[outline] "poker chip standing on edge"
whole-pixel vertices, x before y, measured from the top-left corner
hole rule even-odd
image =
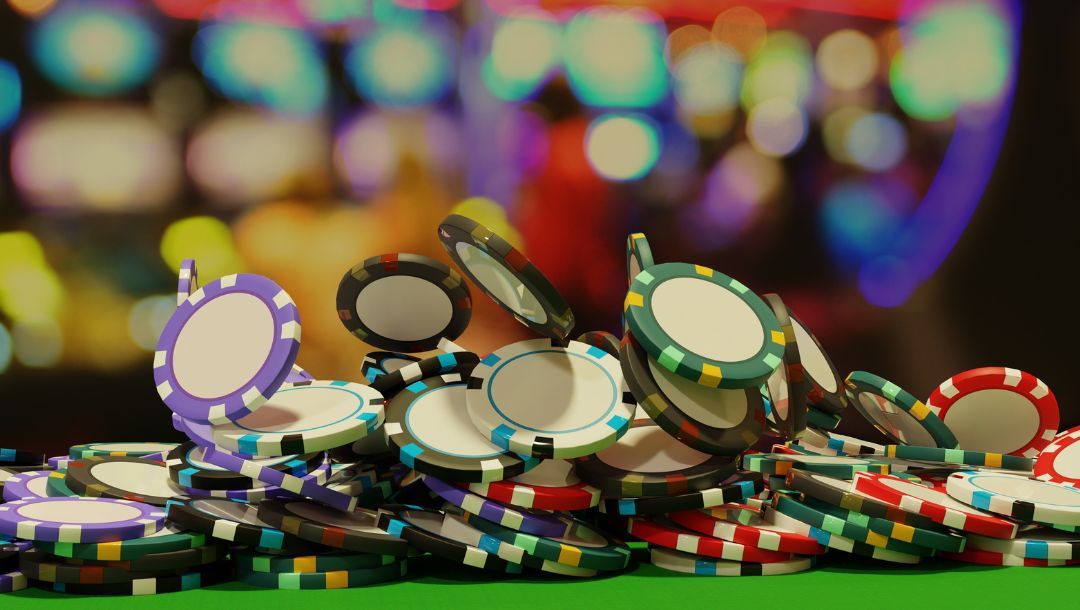
[[[934,390],[926,404],[953,432],[962,447],[967,450],[1008,454],[1034,458],[1054,439],[1060,423],[1060,413],[1056,398],[1044,382],[1034,376],[1020,370],[1004,367],[985,367],[962,372],[947,379]]]
[[[195,260],[190,258],[186,258],[181,261],[178,273],[177,304],[178,307],[186,301],[199,287],[197,268]]]
[[[785,342],[779,323],[767,304],[737,280],[706,267],[681,263],[661,263],[641,272],[633,281],[624,304],[626,320],[634,337],[662,367],[699,384],[728,389],[745,389],[759,386],[781,365]]]
[[[437,349],[440,338],[456,339],[465,331],[471,318],[472,304],[468,286],[457,272],[440,262],[424,256],[406,253],[393,253],[368,258],[345,273],[338,287],[336,302],[338,316],[345,328],[360,340],[380,349],[408,353]]]
[[[765,430],[764,401],[758,389],[732,390],[713,388],[692,382],[661,367],[638,343],[632,333],[627,332],[620,344],[620,361],[625,381],[642,410],[665,431],[685,444],[700,451],[720,455],[736,455],[753,445]]]
[[[798,438],[806,427],[806,402],[810,389],[810,382],[801,360],[799,345],[796,338],[789,310],[778,295],[770,293],[761,297],[770,308],[780,324],[785,340],[782,362],[765,382],[772,408],[772,418],[783,438],[789,439]]]
[[[448,374],[414,382],[396,394],[386,407],[385,435],[391,448],[396,450],[402,462],[410,468],[454,482],[480,483],[505,479],[522,473],[538,464],[539,459],[509,452],[492,443],[473,425],[468,413],[466,381],[458,374]]]
[[[223,277],[198,290],[175,310],[161,333],[154,356],[154,380],[159,395],[168,407],[184,418],[201,423],[222,424],[252,414],[277,391],[291,370],[299,348],[301,330],[299,313],[290,296],[269,278],[251,274],[238,274]]]
[[[848,405],[848,399],[844,387],[844,381],[826,352],[820,342],[794,314],[789,314],[796,341],[799,345],[799,352],[806,380],[810,388],[806,400],[811,407],[832,414],[840,414]]]
[[[650,245],[644,233],[637,232],[629,234],[627,238],[626,251],[626,262],[628,285],[632,285],[634,278],[642,271],[651,268],[655,264]]]
[[[958,448],[958,441],[948,427],[921,401],[895,384],[876,375],[857,370],[848,375],[846,382],[854,397],[853,407],[883,434],[898,444],[905,444],[931,447]]]
[[[310,501],[281,499],[264,501],[259,504],[258,511],[259,517],[268,523],[297,538],[328,547],[356,552],[404,557],[410,552],[408,543],[396,537],[388,535],[377,526],[377,513],[359,507],[350,513],[344,513]]]
[[[574,315],[566,301],[537,267],[504,239],[486,227],[467,217],[452,214],[444,218],[438,229],[438,236],[451,258],[461,271],[486,294],[521,323],[542,335],[561,342],[567,341],[574,326]]]
[[[1005,474],[986,471],[968,471],[951,473],[945,483],[948,495],[964,503],[989,512],[1010,517],[1025,522],[1036,522],[1075,526],[1080,526],[1080,490],[1070,487],[1010,474]]]
[[[1062,485],[1076,487],[1080,482],[1080,430],[1080,425],[1058,434],[1049,445],[1045,447],[1036,459],[1033,468],[1035,478],[1044,481],[1052,482]]]
[[[500,348],[483,358],[470,375],[467,393],[468,413],[474,425],[504,450],[540,458],[568,459],[594,453],[614,444],[627,429],[637,406],[625,384],[619,360],[598,348],[571,340],[564,348],[549,339],[535,339],[517,342]]]
[[[0,504],[0,534],[34,541],[84,543],[89,542],[105,542],[147,536],[162,528],[166,514],[157,507],[137,502],[106,498],[50,497],[46,498],[34,498]]]
[[[750,563],[720,560],[710,560],[696,555],[669,549],[653,547],[649,550],[651,563],[666,570],[689,574],[707,576],[768,576],[790,574],[811,570],[815,565],[814,557],[795,557],[784,561],[768,563]]]

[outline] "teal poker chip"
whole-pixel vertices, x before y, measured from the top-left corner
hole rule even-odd
[[[851,403],[863,416],[883,434],[898,444],[932,447],[933,446],[952,449],[959,446],[957,439],[948,426],[921,401],[892,382],[873,374],[856,370],[848,375],[846,384],[854,399]]]
[[[1005,454],[934,447],[926,447],[911,445],[886,445],[884,449],[886,456],[896,458],[972,466],[981,466],[1028,472],[1032,471],[1034,460],[1026,457]]]
[[[371,569],[400,562],[402,558],[390,555],[336,551],[309,555],[279,555],[249,551],[233,550],[231,555],[239,571],[271,574],[292,573],[320,573],[362,569]]]
[[[590,526],[586,523],[569,517],[559,517],[566,525],[566,533],[556,538],[541,537],[521,532],[508,527],[491,522],[470,513],[461,513],[468,524],[490,536],[514,546],[522,548],[530,555],[569,566],[607,571],[624,569],[630,561],[630,550],[624,544],[613,539],[601,531]]]
[[[206,535],[185,529],[172,523],[167,523],[165,527],[155,533],[145,537],[111,542],[91,543],[34,542],[34,546],[48,554],[66,558],[101,561],[127,561],[136,560],[148,555],[155,555],[178,552],[207,546],[209,542]]]
[[[707,267],[682,263],[661,263],[641,272],[634,278],[624,303],[624,315],[633,335],[659,364],[668,370],[706,386],[735,389],[759,386],[781,365],[786,342],[779,321],[765,302],[737,280]]]
[[[934,556],[935,551],[928,547],[890,538],[874,531],[862,523],[847,520],[786,495],[774,495],[771,501],[773,508],[778,512],[801,522],[829,533],[879,548],[922,557]]]

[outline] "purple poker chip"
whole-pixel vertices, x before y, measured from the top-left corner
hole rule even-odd
[[[218,467],[242,474],[253,479],[346,512],[352,512],[357,506],[357,498],[345,494],[322,486],[326,482],[311,476],[298,477],[281,471],[266,467],[224,451],[213,448],[206,448],[203,453],[203,460]]]
[[[25,589],[28,585],[28,581],[25,575],[20,570],[8,573],[0,573],[0,593],[7,593],[19,591]]]
[[[125,500],[95,497],[49,497],[21,500],[0,504],[0,534],[30,540],[47,542],[94,543],[116,541],[144,537],[157,532],[164,525],[165,513],[162,509],[142,503]]]
[[[443,481],[426,474],[423,479],[424,483],[444,500],[484,519],[512,529],[542,537],[561,537],[567,534],[567,524],[554,515],[547,515],[523,509],[509,507]]]
[[[9,502],[27,499],[48,497],[46,491],[48,479],[51,471],[44,470],[42,471],[32,471],[16,474],[9,477],[4,483],[2,496],[4,501]]]
[[[277,391],[292,370],[299,347],[301,332],[299,313],[290,296],[270,279],[255,274],[237,274],[223,277],[196,291],[175,310],[160,336],[154,358],[154,380],[160,397],[171,410],[190,421],[198,423],[219,424],[234,421],[252,413]]]
[[[48,467],[53,470],[66,470],[69,463],[75,459],[67,455],[61,455],[48,458],[47,463]]]
[[[191,294],[197,291],[199,286],[197,269],[196,264],[194,259],[185,259],[181,262],[178,274],[177,305],[178,307],[188,299]]]
[[[214,498],[235,500],[253,503],[257,503],[264,499],[295,499],[298,495],[277,485],[265,485],[249,489],[221,490],[207,490],[183,486],[179,487],[191,497]],[[311,480],[314,484],[323,485],[328,479],[331,473],[330,462],[325,462],[303,478]]]
[[[291,370],[285,379],[285,383],[296,383],[304,381],[310,381],[314,380],[314,377],[304,369],[298,365],[294,364]]]

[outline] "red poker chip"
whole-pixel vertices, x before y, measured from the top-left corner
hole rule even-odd
[[[1080,559],[1067,560],[1057,559],[1052,560],[1025,558],[1020,556],[975,549],[969,547],[959,553],[939,552],[937,556],[963,562],[983,565],[1002,566],[1045,567],[1067,566],[1080,564]]]
[[[824,554],[828,550],[815,539],[798,533],[775,529],[765,526],[745,525],[719,518],[698,510],[673,512],[668,515],[671,521],[678,525],[698,533],[747,546],[765,550],[806,555]]]
[[[651,544],[707,557],[733,561],[757,563],[772,563],[792,560],[792,555],[788,553],[761,549],[708,536],[697,535],[674,524],[661,517],[642,518],[638,517],[629,517],[621,522],[629,534]]]
[[[1055,397],[1046,384],[1031,374],[1015,369],[1003,367],[983,367],[959,373],[946,380],[934,390],[926,404],[949,428],[957,438],[960,447],[967,450],[1000,453],[1034,458],[1052,441],[1057,432],[1060,421],[1059,407]],[[1027,403],[1033,412],[1026,414],[1014,407]]]
[[[497,502],[523,508],[559,511],[585,510],[597,506],[600,500],[600,490],[584,482],[564,487],[551,487],[531,485],[510,480],[504,480],[486,483],[461,484],[461,486],[476,494]]]
[[[1080,430],[1079,426],[1059,434],[1044,448],[1035,461],[1033,469],[1035,478],[1044,481],[1057,483],[1064,486],[1077,487],[1080,481]]]

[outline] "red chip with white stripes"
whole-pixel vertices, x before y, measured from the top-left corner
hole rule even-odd
[[[709,536],[701,536],[667,522],[661,517],[653,517],[648,519],[637,517],[627,517],[624,523],[627,532],[634,537],[654,545],[703,556],[733,561],[759,563],[770,563],[791,560],[791,554],[751,547]]]
[[[812,555],[825,553],[827,547],[820,544],[816,539],[797,533],[775,528],[768,525],[743,525],[722,519],[699,510],[689,510],[668,514],[669,519],[676,524],[698,533],[751,547],[779,552]]]
[[[952,431],[959,442],[959,447],[966,450],[1008,454],[1033,458],[1052,441],[1057,432],[1060,421],[1059,407],[1055,396],[1045,383],[1029,373],[1006,367],[984,367],[963,372],[953,376],[942,383],[932,393],[926,404]]]
[[[1080,482],[1080,425],[1064,432],[1056,436],[1051,443],[1044,448],[1035,461],[1033,470],[1036,478],[1043,481],[1052,482],[1071,487],[1077,487]]]
[[[497,502],[523,508],[562,511],[584,510],[597,506],[600,500],[601,490],[580,480],[574,472],[571,464],[568,460],[549,459],[525,473],[506,480],[468,484],[467,488],[472,492]],[[459,487],[467,487],[464,483]]]

